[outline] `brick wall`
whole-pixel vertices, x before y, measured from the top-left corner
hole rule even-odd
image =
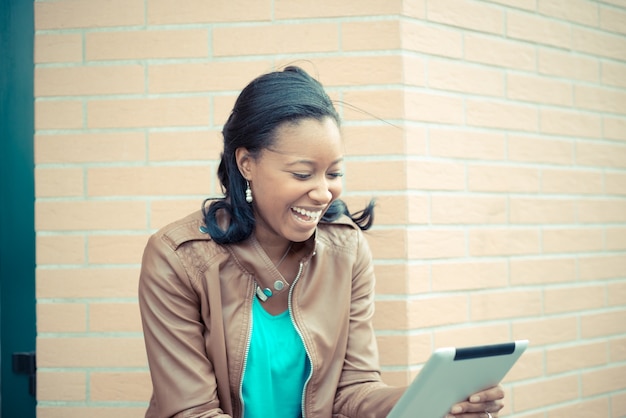
[[[215,172],[221,144],[220,129],[239,91],[255,76],[293,61],[313,73],[327,86],[343,117],[347,156],[346,199],[355,209],[373,195],[379,199],[377,225],[368,235],[375,255],[378,283],[375,319],[385,380],[391,384],[407,384],[434,347],[529,338],[532,346],[506,379],[507,416],[533,418],[626,417],[626,2],[622,0],[359,0],[339,1],[62,0],[35,2],[36,187],[38,363],[38,416],[42,418],[105,417],[141,417],[151,391],[136,299],[140,255],[150,232],[197,208],[204,197],[219,193]]]

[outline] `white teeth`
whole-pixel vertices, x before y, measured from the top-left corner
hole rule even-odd
[[[316,219],[321,215],[322,211],[316,211],[314,212],[305,210],[305,209],[294,207],[292,207],[292,210],[298,213],[313,219]]]

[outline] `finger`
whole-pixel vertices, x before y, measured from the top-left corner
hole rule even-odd
[[[469,397],[469,401],[472,403],[477,403],[489,401],[499,400],[503,399],[505,395],[502,387],[499,385],[474,394]]]
[[[498,401],[483,402],[479,403],[462,402],[453,406],[449,412],[456,417],[462,416],[462,414],[472,414],[488,412],[492,413],[500,411],[504,405],[502,401],[498,400]]]

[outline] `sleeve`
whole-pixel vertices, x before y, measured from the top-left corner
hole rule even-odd
[[[143,255],[139,284],[138,295],[145,342],[153,389],[153,394],[146,417],[183,417],[190,418],[227,417],[220,408],[216,380],[212,364],[207,358],[203,333],[205,329],[200,312],[200,303],[187,274],[176,253],[160,235],[153,235],[149,240]]]
[[[334,417],[372,418],[386,416],[405,390],[404,387],[390,387],[383,383],[380,376],[380,368],[377,344],[373,324],[375,279],[371,251],[361,231],[357,231],[358,241],[356,260],[352,272],[352,288],[348,342],[344,363],[335,398]]]

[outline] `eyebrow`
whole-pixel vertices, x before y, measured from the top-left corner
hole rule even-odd
[[[288,166],[293,166],[298,164],[315,165],[315,161],[310,160],[301,159],[296,161],[285,164]],[[345,159],[342,157],[335,160],[330,164],[333,165],[340,163]]]

